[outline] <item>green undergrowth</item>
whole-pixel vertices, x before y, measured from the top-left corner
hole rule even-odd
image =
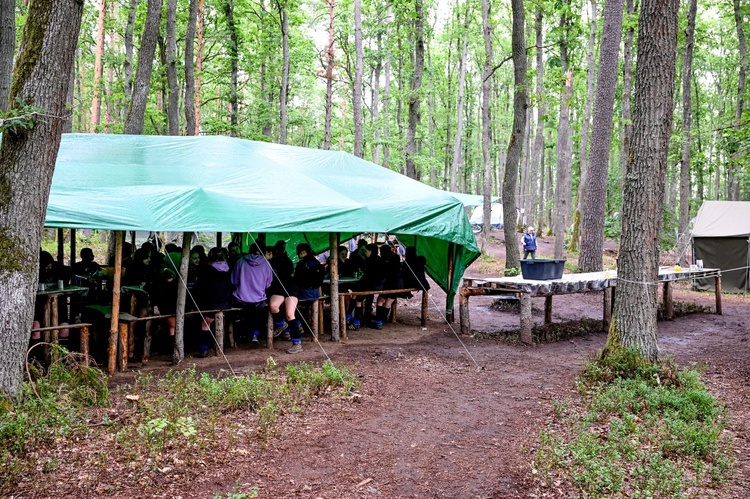
[[[589,361],[576,381],[581,402],[553,402],[555,418],[542,433],[534,465],[541,488],[560,487],[576,491],[579,497],[594,498],[626,497],[639,498],[660,498],[703,497],[717,494],[731,473],[730,441],[725,432],[727,413],[724,405],[708,392],[696,368],[681,369],[671,360],[650,364],[633,351],[626,350],[604,358]]]
[[[136,373],[133,384],[120,386],[111,392],[107,389],[107,377],[97,369],[85,367],[75,361],[76,357],[56,346],[52,357],[57,359],[45,373],[34,370],[33,382],[25,382],[19,395],[13,398],[0,397],[0,458],[6,464],[0,472],[0,492],[9,490],[24,475],[38,467],[37,458],[48,448],[72,445],[75,441],[91,439],[116,443],[118,454],[138,467],[156,468],[169,449],[190,448],[193,459],[201,459],[202,452],[209,452],[220,431],[241,424],[244,436],[262,445],[278,431],[277,421],[282,414],[301,411],[317,397],[355,397],[360,383],[346,366],[327,361],[319,366],[303,362],[280,367],[272,358],[262,370],[245,375],[231,376],[226,373],[212,374],[198,372],[193,368],[173,370],[158,378],[148,374]]]

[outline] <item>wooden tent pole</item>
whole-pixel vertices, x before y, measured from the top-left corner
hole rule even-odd
[[[120,290],[122,266],[122,252],[124,235],[124,231],[115,231],[115,263],[113,283],[112,305],[108,351],[108,366],[107,370],[109,374],[113,374],[116,368],[118,337],[119,330],[118,326],[119,322],[120,300]]]
[[[340,314],[339,291],[339,261],[338,250],[340,235],[339,233],[329,233],[329,241],[331,260],[329,269],[330,275],[330,295],[331,335],[331,341],[340,341]]]
[[[57,232],[57,260],[60,265],[64,265],[64,229],[58,227]]]
[[[187,283],[189,260],[193,232],[184,232],[183,236],[181,258],[179,272],[179,276],[175,322],[175,329],[173,359],[173,364],[177,366],[184,358],[184,326],[185,310],[187,291]]]
[[[76,229],[70,228],[70,266],[71,271],[75,263],[76,259]]]
[[[222,246],[222,242],[223,236],[222,232],[217,232],[216,235],[216,247],[221,248]]]
[[[448,290],[452,289],[454,275],[455,265],[455,247],[454,243],[450,242],[448,246],[448,271],[447,288]],[[455,320],[454,316],[453,303],[448,303],[446,298],[446,318],[451,324]]]

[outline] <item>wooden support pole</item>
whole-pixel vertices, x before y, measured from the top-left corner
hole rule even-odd
[[[79,350],[83,357],[83,362],[84,366],[89,367],[89,326],[84,326],[80,328],[80,346]]]
[[[274,325],[273,318],[269,310],[267,314],[267,348],[271,350],[273,349],[273,331]],[[284,304],[282,302],[282,311]]]
[[[344,295],[339,295],[339,314],[340,318],[339,323],[339,329],[341,338],[348,339],[347,332],[346,318],[345,297]],[[332,300],[333,303],[333,297]]]
[[[187,283],[190,252],[193,232],[184,232],[183,235],[181,258],[178,280],[175,326],[174,347],[172,361],[173,365],[178,365],[184,358],[184,341],[185,319],[185,310],[187,291]]]
[[[447,288],[449,291],[453,288],[453,284],[455,272],[455,244],[451,242],[448,245],[448,271]],[[448,303],[446,296],[446,320],[452,323],[455,321],[453,306],[453,302]]]
[[[532,331],[532,309],[531,296],[527,293],[520,293],[520,339],[522,343],[529,344],[533,344]]]
[[[127,369],[128,359],[128,324],[124,323],[118,324],[119,340],[118,344],[119,362],[119,371],[124,373]]]
[[[330,311],[331,329],[331,341],[340,341],[341,337],[341,329],[340,325],[341,317],[340,309],[341,303],[339,299],[339,263],[338,250],[340,234],[331,232],[329,235],[329,242],[331,261],[329,270],[330,274],[330,301],[331,307]],[[323,314],[320,314],[321,320]],[[346,322],[344,318],[344,326]]]
[[[397,321],[398,306],[398,299],[395,299],[392,303],[391,307],[391,311],[390,318],[389,322],[394,323]]]
[[[221,232],[217,232],[216,235],[216,247],[221,248],[222,246],[223,233]]]
[[[224,313],[220,311],[216,313],[214,317],[216,346],[215,351],[215,356],[223,355],[224,335]]]
[[[420,323],[422,327],[426,327],[429,298],[427,290],[423,288],[422,292],[421,307],[421,312]],[[467,298],[467,304],[468,302],[468,296]]]
[[[55,326],[59,325],[59,304],[57,295],[52,295],[49,300],[50,304],[50,324]],[[57,344],[59,341],[59,330],[54,328],[51,332],[51,339],[52,343]]]
[[[64,265],[64,229],[58,227],[57,232],[57,260],[60,265]]]
[[[462,334],[469,334],[471,329],[469,311],[469,299],[470,295],[469,290],[465,287],[460,287],[459,290],[459,310],[460,330]],[[424,309],[424,299],[425,293],[423,290],[423,311]]]
[[[319,299],[314,301],[310,302],[312,317],[311,321],[312,323],[311,327],[313,338],[313,342],[318,342],[320,327]]]
[[[76,229],[70,229],[70,258],[69,265],[71,269],[72,269],[76,261]]]
[[[722,311],[721,288],[721,275],[717,275],[715,278],[715,289],[716,311],[716,315],[722,315]]]
[[[149,359],[152,339],[152,320],[146,321],[145,330],[144,346],[142,359],[142,363],[146,363]]]
[[[545,324],[551,324],[552,322],[552,295],[550,295],[545,297],[545,319],[544,317]]]
[[[665,281],[663,285],[663,298],[664,314],[664,318],[668,320],[672,320],[674,315],[673,298],[672,286],[670,281]]]
[[[612,313],[612,297],[614,288],[610,287],[606,287],[603,291],[603,325],[602,323],[603,330],[608,331],[611,323]]]
[[[118,333],[120,304],[120,293],[122,266],[122,252],[124,235],[123,231],[115,231],[115,264],[113,284],[112,313],[110,321],[110,331],[108,347],[108,365],[107,370],[109,374],[113,374],[116,368],[117,354]]]

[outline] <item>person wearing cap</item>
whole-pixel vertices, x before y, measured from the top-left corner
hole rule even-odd
[[[523,243],[524,255],[523,259],[527,259],[530,253],[532,260],[536,259],[535,258],[535,253],[537,249],[537,245],[535,231],[534,227],[529,226],[524,234],[523,239]]]

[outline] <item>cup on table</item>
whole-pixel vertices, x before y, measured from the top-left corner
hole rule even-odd
[[[63,280],[58,280],[57,283],[57,287],[59,290],[63,290],[65,285]]]
[[[38,292],[42,292],[45,291],[45,287],[44,283],[39,283],[38,286]]]
[[[698,268],[698,270],[702,270],[703,268],[703,260],[696,260],[696,264]]]
[[[693,272],[697,271],[698,267],[696,266],[698,265],[692,264],[690,266],[690,271]]]

